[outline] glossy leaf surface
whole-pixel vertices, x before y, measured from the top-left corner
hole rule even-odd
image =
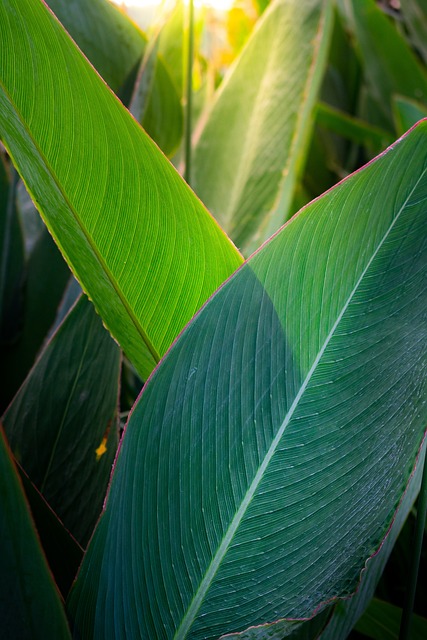
[[[279,0],[272,3],[262,17],[232,71],[224,81],[195,148],[191,183],[195,190],[239,248],[247,253],[257,247],[275,231],[286,219],[299,170],[305,156],[312,120],[312,114],[325,64],[332,23],[332,9],[329,0]]]
[[[361,580],[356,593],[350,598],[337,603],[330,621],[325,630],[320,636],[320,640],[335,640],[339,638],[346,638],[355,625],[359,627],[358,620],[366,616],[365,620],[369,619],[369,612],[363,613],[369,607],[379,581],[401,530],[414,504],[420,489],[423,470],[423,461],[425,454],[425,445],[416,463],[414,471],[392,524],[378,552],[368,560],[361,576]],[[361,621],[362,624],[366,627],[365,623]]]
[[[127,107],[137,80],[137,72],[141,62],[148,49],[146,37],[127,16],[107,0],[71,0],[49,0],[48,4],[63,25],[100,74]],[[144,107],[134,114],[138,121],[166,154],[170,154],[177,145],[182,134],[182,109],[178,93],[170,74],[163,62],[155,52],[151,59],[151,66],[143,85],[143,95]]]
[[[4,427],[12,450],[27,474],[68,529],[82,545],[86,544],[92,532],[102,507],[118,442],[117,413],[120,360],[120,350],[102,324],[91,303],[83,295],[43,351],[3,418]]]
[[[83,638],[131,636],[206,639],[281,620],[309,617],[336,598],[353,594],[367,559],[378,549],[391,523],[419,451],[427,420],[427,122],[422,123],[375,161],[302,210],[220,289],[180,336],[144,388],[128,422],[104,512],[89,547],[68,607]]]
[[[0,576],[0,607],[1,633],[4,638],[18,638],[22,640],[35,640],[52,637],[62,640],[71,638],[68,627],[63,606],[41,550],[19,479],[1,427],[0,428]]]
[[[46,7],[40,1],[8,0],[0,4],[0,134],[40,211],[68,262],[105,322],[144,379],[182,328],[206,299],[241,262],[241,257],[226,236],[156,146],[99,78]]]

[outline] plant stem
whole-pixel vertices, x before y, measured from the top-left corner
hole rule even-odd
[[[186,103],[185,122],[185,162],[184,177],[187,183],[190,184],[191,172],[191,148],[192,126],[192,82],[193,68],[194,46],[194,0],[189,0],[188,29],[188,46],[187,69]]]
[[[410,571],[409,583],[406,594],[405,604],[403,610],[399,636],[399,640],[410,640],[410,627],[416,590],[419,566],[423,540],[426,517],[427,505],[427,467],[424,456],[422,482],[417,507],[417,513],[414,537],[414,546]]]

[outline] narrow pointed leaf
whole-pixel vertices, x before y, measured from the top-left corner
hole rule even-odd
[[[66,599],[83,557],[83,549],[71,535],[25,473],[21,466],[16,464],[38,535],[45,555],[56,584],[62,596]]]
[[[181,104],[181,98],[166,68],[158,55],[158,40],[148,46],[140,67],[129,106],[130,113],[140,122],[166,155],[171,156],[179,145],[183,134],[183,112]]]
[[[26,377],[38,354],[53,322],[66,285],[70,277],[70,272],[62,256],[44,225],[31,251],[26,264],[23,288],[24,300],[22,317],[16,317],[15,322],[20,324],[20,331],[19,338],[11,344],[4,345],[1,356],[2,383],[0,387],[0,412],[4,412]]]
[[[86,544],[92,532],[102,507],[118,442],[117,417],[120,359],[120,350],[103,326],[92,305],[85,296],[81,296],[43,352],[3,417],[3,423],[13,453],[29,477],[68,529],[82,545]]]
[[[402,96],[393,96],[393,107],[396,129],[401,136],[420,120],[427,117],[427,106],[415,101],[406,98]]]
[[[332,24],[332,10],[330,0],[276,0],[264,13],[236,64],[221,88],[195,148],[191,183],[195,190],[236,244],[247,253],[269,237],[286,219],[297,179],[307,148],[312,121],[312,114],[325,65]]]
[[[47,8],[37,0],[5,0],[0,7],[0,134],[42,215],[71,267],[113,334],[120,343],[142,377],[146,377],[181,329],[205,300],[242,261],[238,252],[164,156],[97,75]]]
[[[68,606],[81,637],[119,638],[125,631],[134,637],[207,639],[280,620],[310,618],[327,603],[354,592],[367,559],[377,551],[391,523],[419,451],[427,420],[427,122],[422,123],[376,160],[301,211],[220,289],[178,338],[145,387],[127,425],[105,509],[89,547]]]
[[[401,11],[404,19],[414,43],[417,51],[423,58],[425,63],[427,63],[427,4],[426,0],[401,0]]]
[[[352,26],[356,36],[367,79],[372,93],[383,113],[392,125],[392,96],[397,93],[422,102],[427,102],[427,73],[404,38],[398,32],[389,17],[384,14],[374,0],[351,0],[351,16]]]
[[[47,638],[62,640],[71,638],[68,627],[63,606],[42,552],[31,518],[20,481],[7,446],[3,431],[0,426],[0,545],[1,549],[0,560],[0,614],[2,638],[18,638],[22,640],[41,640]]]
[[[372,640],[398,640],[399,636],[400,621],[402,614],[402,610],[398,607],[388,602],[377,599],[373,599],[364,615],[354,628],[368,638],[372,638]],[[414,614],[412,619],[410,640],[425,640],[427,633],[427,618]]]

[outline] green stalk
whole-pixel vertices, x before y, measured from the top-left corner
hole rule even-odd
[[[416,590],[419,566],[423,540],[426,519],[427,503],[427,467],[424,456],[423,467],[423,473],[420,493],[418,498],[416,524],[415,528],[412,561],[410,569],[410,573],[409,584],[407,588],[405,603],[403,609],[399,636],[399,640],[410,640],[410,629]]]
[[[184,160],[185,162],[184,177],[187,183],[190,184],[191,174],[191,148],[192,126],[192,82],[193,68],[194,46],[194,0],[189,0],[188,29],[188,46],[187,69],[186,101],[185,122],[185,153]]]

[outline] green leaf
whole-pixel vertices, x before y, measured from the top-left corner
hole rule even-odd
[[[380,9],[374,0],[351,0],[352,16],[352,25],[355,32],[366,75],[371,91],[384,115],[392,125],[392,94],[398,94],[427,103],[427,74],[404,38],[400,35],[391,21]]]
[[[394,605],[390,603],[376,599],[373,599],[365,613],[356,625],[355,629],[369,638],[376,640],[398,640],[399,636],[400,621],[402,614],[402,610]],[[411,640],[424,640],[427,636],[427,619],[417,615],[413,615],[411,627]]]
[[[357,622],[356,629],[359,625],[358,621],[371,601],[390,555],[403,526],[411,510],[419,492],[423,469],[423,462],[425,454],[425,446],[418,458],[406,491],[395,515],[393,522],[381,547],[377,553],[367,561],[366,566],[362,574],[360,583],[355,594],[349,599],[339,602],[336,606],[330,621],[324,633],[320,635],[320,640],[335,640],[339,638],[346,638]]]
[[[376,160],[301,211],[221,287],[180,336],[147,383],[128,421],[104,512],[90,544],[69,601],[69,610],[81,637],[113,638],[127,633],[133,637],[149,637],[207,639],[280,620],[309,618],[327,603],[354,593],[367,559],[379,549],[397,510],[422,441],[427,420],[427,215],[427,122],[423,122]]]
[[[22,283],[24,299],[22,317],[15,316],[15,323],[19,324],[20,332],[18,339],[11,343],[3,346],[1,356],[2,383],[0,387],[0,413],[4,411],[14,396],[30,370],[54,320],[59,303],[70,275],[68,268],[47,230],[43,225],[26,263],[24,283]]]
[[[5,0],[0,6],[0,134],[42,215],[73,271],[92,300],[107,326],[122,346],[142,377],[146,378],[176,336],[207,298],[242,261],[238,252],[160,151],[96,74],[52,15],[41,2],[29,0]]]
[[[397,132],[402,135],[420,120],[427,116],[427,106],[400,96],[393,96],[393,108],[396,127]]]
[[[144,109],[133,110],[133,114],[149,134],[166,154],[170,154],[179,143],[182,132],[182,109],[177,91],[166,67],[154,51],[148,56],[151,64],[143,84],[137,80],[137,72],[141,61],[148,52],[147,38],[123,12],[106,0],[72,0],[49,0],[48,4],[63,25],[103,78],[127,106],[135,89],[134,85],[137,81],[138,93],[143,93]]]
[[[271,235],[287,218],[298,175],[303,164],[309,140],[313,111],[325,64],[332,23],[332,10],[330,0],[276,0],[264,13],[232,71],[222,85],[195,148],[191,183],[195,190],[236,244],[246,253],[255,248]]]
[[[146,47],[147,40],[144,35],[126,15],[110,2],[103,0],[48,0],[47,4],[98,72],[112,89],[126,104],[129,100],[138,67]]]
[[[390,133],[386,131],[373,126],[366,122],[357,118],[351,116],[340,110],[334,108],[324,103],[320,102],[317,106],[316,114],[318,123],[328,129],[343,136],[344,137],[360,144],[370,143],[381,149],[392,142]]]
[[[183,133],[183,112],[181,104],[181,97],[176,89],[166,68],[161,61],[158,54],[158,39],[147,50],[140,67],[129,107],[130,113],[140,122],[166,155],[171,156],[179,146]]]
[[[25,473],[21,466],[15,461],[20,477],[42,547],[56,584],[62,596],[66,597],[74,580],[83,557],[83,550],[80,546],[65,528],[64,526]]]
[[[3,424],[13,453],[29,477],[67,528],[83,546],[87,543],[101,511],[118,442],[117,418],[118,387],[120,364],[120,350],[103,326],[91,303],[83,295],[70,312],[43,352],[3,417]]]
[[[3,431],[0,426],[0,545],[1,549],[0,560],[0,608],[1,630],[3,638],[18,638],[22,640],[42,640],[48,638],[66,639],[71,638],[61,600],[50,574],[38,540],[24,496],[23,490],[4,437]]]
[[[400,0],[401,12],[410,34],[418,52],[422,55],[423,59],[427,63],[427,0]]]

